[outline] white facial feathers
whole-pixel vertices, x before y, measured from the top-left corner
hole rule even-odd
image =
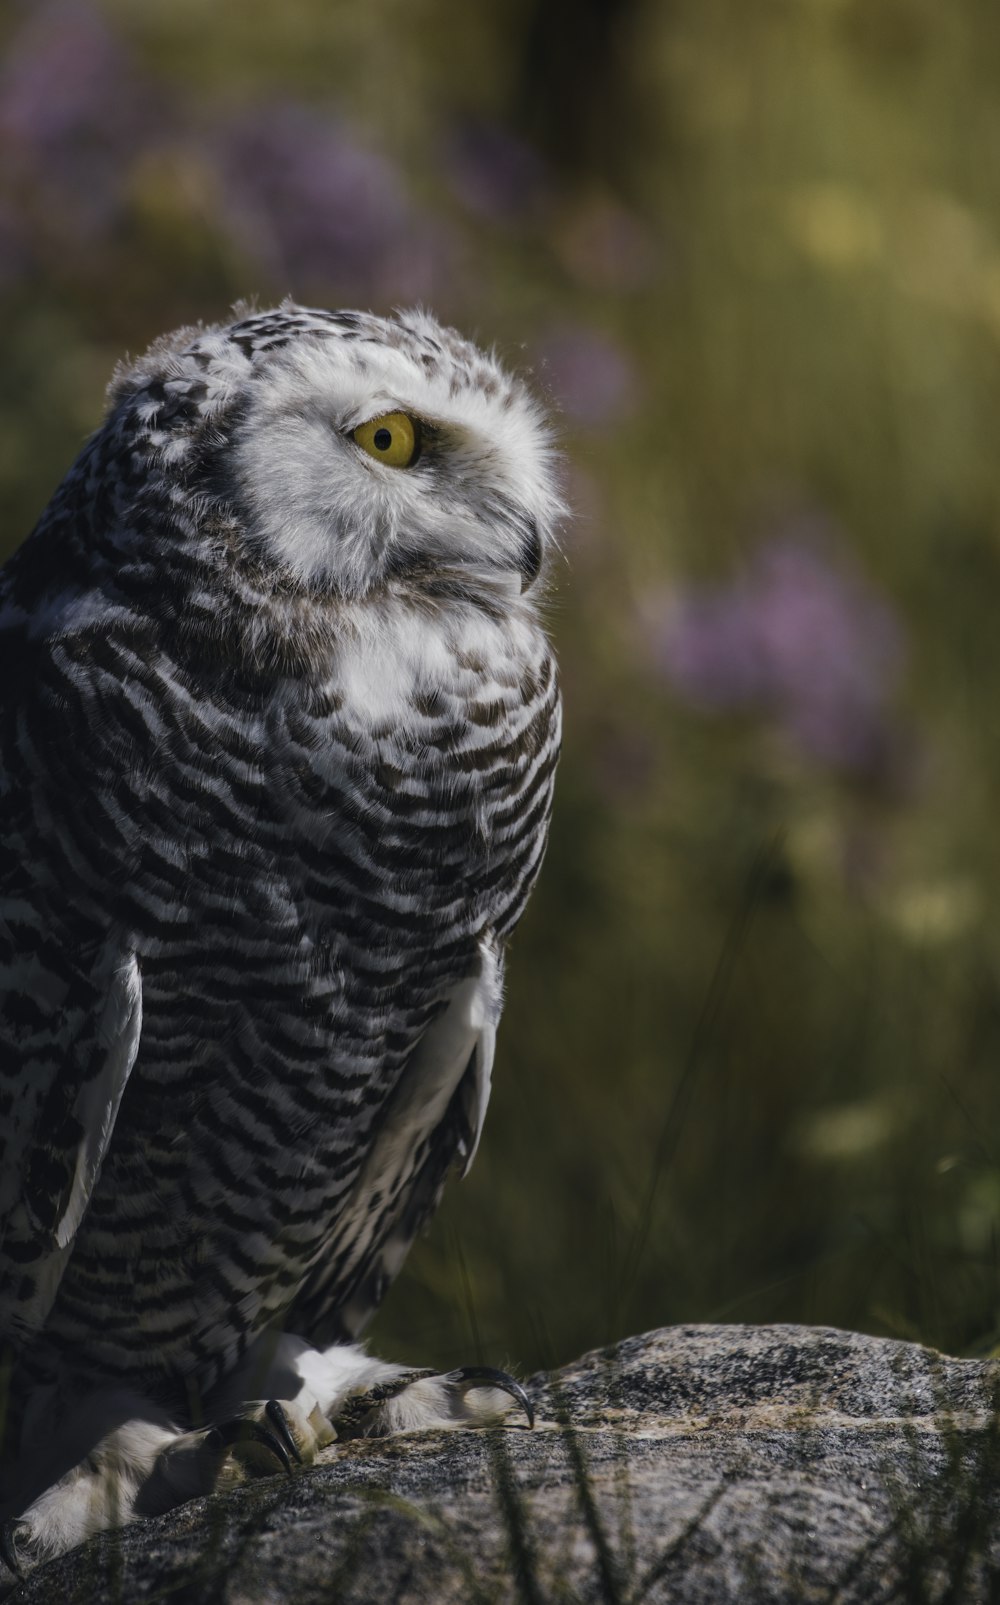
[[[520,381],[510,377],[496,361],[419,311],[384,320],[361,314],[310,314],[291,306],[221,330],[206,331],[167,361],[183,363],[189,353],[200,353],[226,434],[226,491],[249,542],[301,584],[360,598],[396,574],[440,572],[505,583],[515,593],[532,583],[562,509],[554,478],[554,447],[541,410]],[[360,424],[396,411],[418,419],[423,438],[421,454],[410,468],[393,467],[366,454],[351,435]],[[303,323],[271,343],[247,331],[282,315]]]

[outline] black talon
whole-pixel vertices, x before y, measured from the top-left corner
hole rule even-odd
[[[17,1528],[23,1524],[16,1520],[6,1520],[0,1526],[0,1557],[10,1572],[20,1580],[24,1580],[25,1575],[16,1552],[15,1533]]]
[[[242,1443],[252,1442],[262,1444],[273,1454],[286,1472],[291,1472],[291,1461],[284,1444],[276,1434],[260,1423],[240,1417],[236,1417],[212,1427],[205,1441],[213,1450],[222,1449]]]
[[[265,1413],[275,1430],[296,1463],[302,1465],[302,1457],[289,1425],[287,1415],[280,1401],[271,1398],[265,1406]]]
[[[534,1410],[530,1399],[522,1385],[504,1371],[486,1366],[461,1367],[449,1375],[460,1385],[462,1396],[478,1387],[492,1387],[504,1392],[514,1399],[523,1409],[527,1418],[529,1429],[534,1427]]]

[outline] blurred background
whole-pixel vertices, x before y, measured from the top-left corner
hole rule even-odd
[[[679,1321],[806,1321],[919,1338],[957,1352],[985,1352],[1000,1336],[997,1230],[1000,1219],[1000,654],[995,623],[1000,599],[1000,12],[982,0],[562,0],[372,0],[348,6],[321,0],[8,0],[0,21],[0,484],[4,552],[23,538],[101,412],[103,389],[117,358],[180,323],[223,318],[237,296],[389,309],[420,300],[529,374],[555,410],[573,511],[548,610],[563,666],[567,736],[547,864],[511,954],[509,995],[485,1140],[469,1180],[455,1184],[379,1315],[372,1338],[386,1355],[440,1365],[479,1358],[531,1370],[650,1326]]]

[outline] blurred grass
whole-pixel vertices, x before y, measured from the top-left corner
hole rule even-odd
[[[7,550],[29,527],[100,411],[102,387],[117,357],[178,322],[217,317],[242,293],[386,307],[415,295],[525,367],[559,400],[574,518],[549,610],[565,676],[566,742],[548,862],[511,954],[509,993],[484,1144],[468,1182],[454,1185],[378,1318],[373,1339],[386,1354],[437,1364],[476,1356],[546,1365],[640,1328],[678,1320],[798,1320],[913,1336],[962,1352],[997,1342],[1000,1091],[998,881],[1000,490],[995,439],[1000,393],[1000,18],[981,0],[932,7],[930,0],[598,1],[569,10],[554,127],[528,49],[541,38],[534,4],[400,5],[121,4],[12,7],[0,25],[0,282],[6,347],[0,377],[0,474]],[[838,552],[893,611],[906,644],[905,671],[883,712],[907,760],[891,772],[837,767],[802,749],[767,703],[711,710],[680,690],[650,652],[647,619],[694,583],[722,586],[802,510],[828,521]],[[388,245],[363,242],[347,259],[276,251],[266,217],[249,230],[217,158],[235,116],[268,121],[274,104],[305,106],[387,161],[411,210]],[[124,134],[107,131],[100,95],[81,115],[111,198],[88,234],[59,203],[92,181],[51,134],[9,111],[26,79],[26,28],[57,33],[70,16],[106,23],[125,54],[116,70],[149,116]],[[419,285],[408,281],[407,231],[420,227],[434,243]],[[574,62],[572,29],[589,18],[614,47]],[[65,77],[34,78],[38,114],[67,102]],[[598,114],[602,95],[630,110],[619,132]],[[555,351],[580,340],[576,374],[561,378]]]

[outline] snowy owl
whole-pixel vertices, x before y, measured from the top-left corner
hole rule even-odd
[[[9,1381],[0,1576],[26,1569],[100,1529],[258,1471],[308,1459],[333,1437],[490,1419],[527,1398],[510,1376],[483,1368],[421,1373],[369,1357],[356,1342],[456,1164],[465,1171],[476,1152],[489,1095],[506,945],[530,894],[545,848],[561,722],[556,670],[537,605],[560,508],[550,434],[536,401],[496,360],[419,310],[387,318],[286,305],[165,336],[113,378],[107,416],[0,579],[0,1356]]]

